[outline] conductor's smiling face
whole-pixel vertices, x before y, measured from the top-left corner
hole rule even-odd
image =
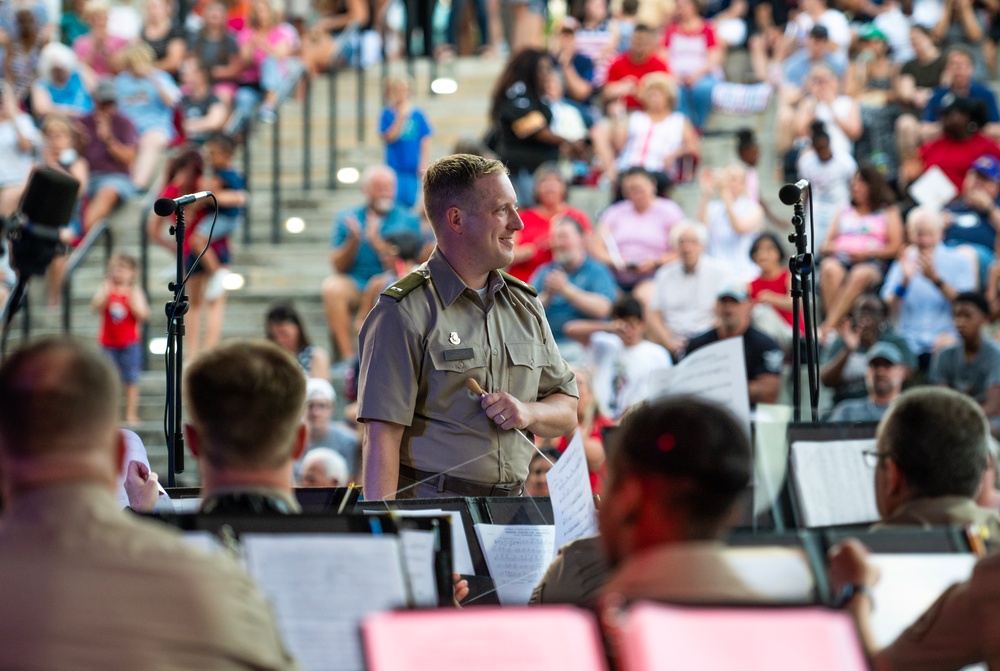
[[[463,211],[463,253],[476,260],[482,273],[504,268],[514,261],[514,235],[524,227],[517,211],[517,197],[507,174],[498,173],[481,177],[476,184],[472,201]]]

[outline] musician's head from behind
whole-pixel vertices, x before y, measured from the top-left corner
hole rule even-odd
[[[745,430],[728,411],[710,402],[690,397],[672,397],[637,406],[626,415],[612,441],[605,498],[600,511],[600,529],[610,560],[615,564],[634,554],[663,544],[719,538],[729,528],[739,495],[749,485],[752,469],[750,446]]]
[[[291,480],[291,464],[303,453],[307,429],[301,418],[306,394],[306,378],[294,358],[279,346],[266,340],[233,340],[202,353],[187,369],[184,386],[190,423],[184,428],[190,450],[198,457],[206,487],[220,474],[250,474],[266,480],[274,476],[286,486]]]
[[[82,481],[92,481],[114,487],[122,466],[125,444],[117,426],[120,385],[118,376],[106,357],[93,346],[68,338],[41,338],[11,354],[0,368],[0,475],[5,501],[12,502],[24,491],[40,486]]]
[[[875,486],[878,509],[883,518],[891,516],[902,506],[916,499],[944,497],[964,497],[972,499],[977,493],[987,461],[990,427],[986,416],[978,404],[969,396],[943,387],[925,386],[909,390],[898,397],[880,423],[877,432]]]

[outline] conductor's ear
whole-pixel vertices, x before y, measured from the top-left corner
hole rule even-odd
[[[450,207],[445,212],[445,220],[448,227],[457,234],[461,234],[463,230],[463,213],[459,207]]]

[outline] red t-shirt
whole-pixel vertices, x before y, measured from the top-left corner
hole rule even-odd
[[[537,245],[541,244],[544,248],[536,253],[532,258],[520,263],[514,264],[508,268],[508,272],[522,281],[528,282],[538,267],[552,260],[551,252],[548,246],[552,220],[561,217],[569,217],[580,223],[587,235],[592,229],[591,223],[586,214],[574,208],[568,206],[549,218],[544,217],[534,207],[518,212],[525,227],[515,235],[515,245],[533,244]]]
[[[958,141],[942,136],[925,144],[920,147],[920,156],[923,161],[925,170],[933,165],[939,167],[960,192],[966,174],[974,161],[980,156],[985,154],[1000,158],[1000,146],[993,140],[978,132],[964,140]]]
[[[664,45],[667,50],[669,67],[674,74],[679,77],[687,76],[704,68],[707,63],[709,51],[717,46],[718,42],[714,29],[707,21],[703,21],[701,27],[691,32],[684,31],[676,22],[667,27],[664,37]]]
[[[652,56],[639,65],[632,61],[627,53],[623,53],[614,59],[609,66],[606,83],[612,83],[626,80],[630,78],[635,79],[637,84],[644,75],[655,72],[669,73],[670,69],[665,61],[656,56]],[[641,109],[641,104],[634,96],[628,95],[623,100],[629,111]]]
[[[111,291],[108,296],[103,315],[99,336],[99,343],[105,347],[122,349],[139,341],[138,322],[129,304],[129,292]]]
[[[785,295],[789,293],[789,283],[790,271],[785,269],[776,277],[769,280],[762,277],[759,277],[750,282],[750,298],[755,299],[763,291],[768,290],[776,293]],[[782,310],[774,307],[775,311],[791,326],[793,323],[793,316],[791,310]],[[802,314],[800,312],[800,332],[802,332],[804,327],[804,322]]]

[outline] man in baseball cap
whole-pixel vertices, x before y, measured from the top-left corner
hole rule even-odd
[[[864,398],[846,399],[835,406],[828,421],[841,422],[875,422],[880,420],[891,404],[901,393],[907,370],[903,353],[896,345],[886,341],[878,341],[867,353],[867,366],[865,374],[865,380],[868,393]]]

